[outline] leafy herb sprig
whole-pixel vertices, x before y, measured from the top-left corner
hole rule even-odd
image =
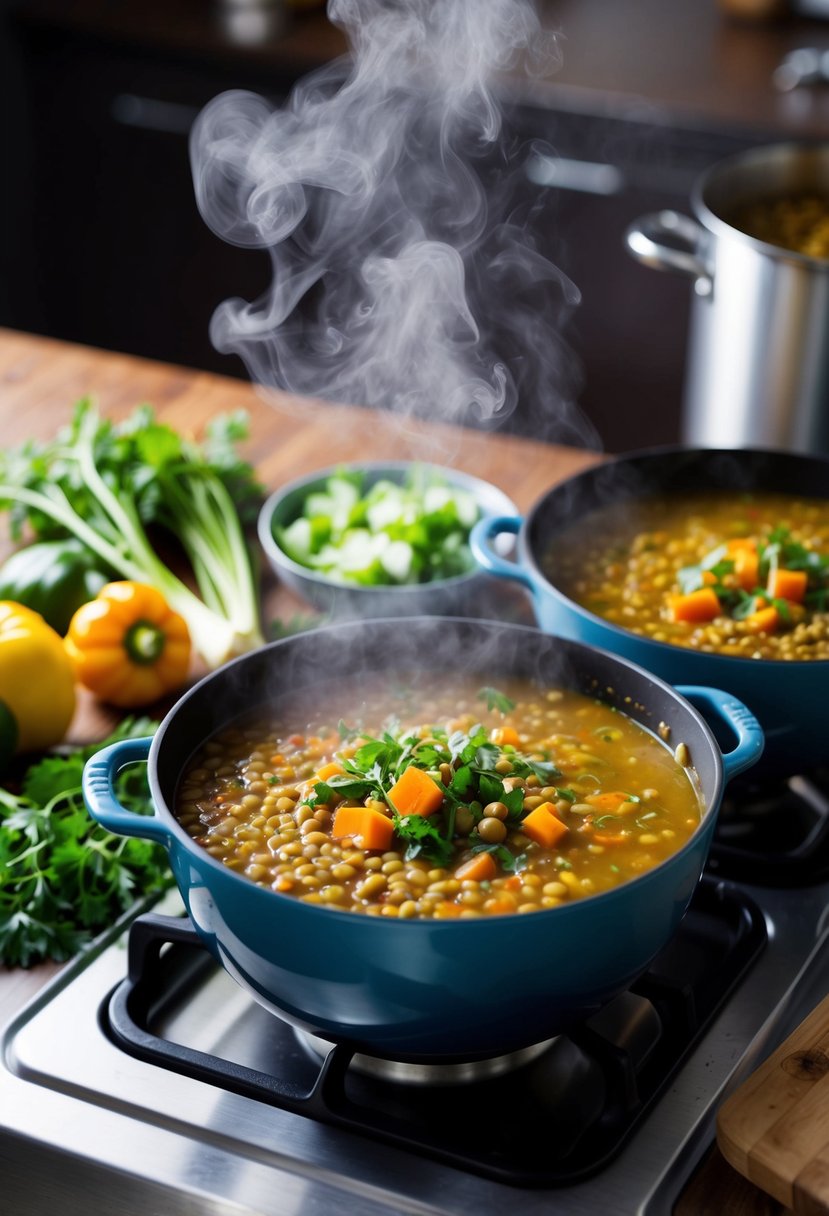
[[[44,758],[26,770],[19,795],[0,788],[0,962],[7,966],[29,966],[44,959],[66,960],[134,903],[138,897],[164,888],[171,880],[162,847],[145,840],[113,836],[90,819],[81,796],[81,778],[85,762],[98,748],[122,738],[147,736],[157,724],[142,718],[125,720],[115,733],[98,745]],[[125,768],[116,781],[116,794],[123,807],[141,814],[151,808],[144,765]]]
[[[424,857],[439,866],[446,866],[454,853],[455,821],[459,808],[471,811],[475,825],[467,840],[472,852],[489,851],[496,855],[504,870],[512,871],[524,864],[523,856],[516,857],[504,846],[484,842],[475,830],[487,804],[500,801],[507,809],[506,823],[516,827],[524,816],[524,789],[508,787],[495,765],[506,755],[511,765],[510,778],[524,778],[534,775],[545,787],[553,784],[562,774],[550,759],[537,760],[508,747],[501,748],[491,741],[484,725],[477,724],[467,731],[458,730],[451,733],[435,726],[425,740],[419,734],[386,732],[378,739],[359,733],[362,743],[351,757],[339,758],[344,772],[315,783],[306,800],[312,807],[345,798],[361,801],[369,797],[385,802],[391,808],[396,836],[406,844],[405,858]],[[443,809],[432,816],[400,815],[388,792],[410,764],[429,772],[444,795]],[[480,695],[497,707],[514,704],[493,689],[482,689]],[[353,738],[357,733],[341,721],[338,732],[343,739]],[[572,789],[557,787],[557,795],[571,801],[576,797]]]

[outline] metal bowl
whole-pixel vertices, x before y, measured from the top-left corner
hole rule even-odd
[[[402,484],[415,465],[453,488],[463,490],[476,500],[482,518],[516,513],[517,508],[505,494],[492,484],[456,470],[423,462],[394,461],[342,464],[326,468],[290,482],[270,495],[261,508],[258,523],[259,540],[272,568],[281,582],[322,612],[339,618],[360,617],[480,614],[481,597],[490,593],[497,581],[477,567],[470,556],[470,571],[460,576],[409,585],[362,586],[340,582],[322,572],[313,570],[292,559],[279,545],[274,535],[275,527],[287,525],[299,516],[308,495],[323,489],[327,479],[338,471],[363,473],[366,490],[382,479]],[[507,546],[500,549],[502,555],[510,551],[513,543],[509,540]]]

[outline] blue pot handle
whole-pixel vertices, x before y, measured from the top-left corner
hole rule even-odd
[[[494,552],[491,543],[501,533],[518,534],[523,524],[523,518],[519,516],[495,516],[483,518],[475,524],[470,534],[469,541],[470,548],[478,564],[486,571],[497,576],[517,582],[532,591],[535,587],[531,576],[519,565],[503,558]]]
[[[85,803],[92,817],[105,828],[113,833],[147,839],[166,845],[170,843],[170,833],[157,816],[146,816],[126,810],[118,801],[114,792],[114,780],[118,772],[129,763],[147,760],[152,742],[152,737],[121,740],[100,750],[85,764],[82,781],[82,790]]]
[[[721,690],[705,686],[677,685],[675,690],[693,704],[702,703],[697,707],[706,709],[727,723],[734,731],[738,740],[735,748],[722,756],[724,772],[726,782],[758,761],[764,749],[764,734],[759,722],[747,706],[732,695]]]

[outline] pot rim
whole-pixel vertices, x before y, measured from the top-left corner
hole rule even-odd
[[[735,662],[741,664],[755,664],[759,661],[746,656],[704,652],[641,636],[594,613],[570,598],[543,572],[528,539],[535,519],[550,499],[558,492],[564,492],[582,479],[586,480],[600,469],[610,468],[640,459],[658,459],[673,455],[728,456],[739,458],[741,454],[752,455],[777,455],[825,464],[829,486],[829,458],[820,455],[785,451],[777,448],[757,446],[736,449],[692,447],[675,444],[640,449],[614,457],[597,465],[593,465],[554,485],[535,502],[525,517],[519,536],[522,559],[530,569],[534,579],[541,583],[569,608],[621,639],[633,639],[639,644],[655,648],[660,651],[713,661],[722,666]],[[800,670],[804,668],[822,670],[829,666],[829,659],[808,659],[796,660],[762,659],[763,670]]]
[[[759,255],[817,273],[829,274],[829,257],[819,258],[764,241],[745,232],[726,221],[708,203],[705,196],[713,183],[723,174],[732,169],[755,162],[761,163],[770,156],[789,154],[793,157],[799,154],[824,151],[829,160],[829,143],[822,141],[809,143],[790,140],[748,149],[719,160],[696,179],[691,191],[690,200],[695,216],[707,231],[716,237],[736,240]]]
[[[591,653],[610,661],[614,667],[631,670],[679,704],[680,709],[690,717],[700,731],[714,761],[714,774],[710,793],[702,788],[696,767],[692,765],[690,779],[699,799],[700,820],[684,844],[652,868],[608,890],[587,895],[574,902],[531,913],[531,920],[558,914],[564,921],[577,914],[582,903],[600,901],[606,904],[625,899],[630,888],[656,881],[665,869],[679,864],[681,858],[698,847],[701,834],[712,833],[725,788],[725,772],[722,752],[711,729],[702,714],[670,684],[633,661],[603,648],[551,635],[535,626],[469,617],[391,617],[339,622],[320,626],[327,632],[365,628],[423,626],[426,622],[504,630],[542,637],[569,649]],[[231,870],[194,843],[166,802],[158,779],[158,758],[173,720],[204,687],[227,671],[253,661],[263,661],[263,655],[295,643],[305,635],[297,634],[273,642],[232,660],[200,680],[180,698],[164,717],[153,738],[147,759],[149,784],[155,810],[186,854],[197,849],[199,859],[215,871],[250,888],[249,898],[285,901],[295,909],[299,903],[294,897],[262,887],[238,872]],[[500,913],[486,917],[440,921],[429,918],[395,920],[395,924],[412,924],[420,927],[406,932],[458,932],[456,925],[463,923],[463,932],[482,932],[494,921],[513,921],[514,913]],[[375,932],[384,918],[347,913],[356,922],[355,931]],[[341,917],[343,913],[321,905],[303,904],[303,914],[324,918]],[[668,750],[668,745],[634,718],[634,722]],[[227,719],[226,725],[241,715],[235,714]],[[168,853],[174,842],[172,838],[166,846]]]

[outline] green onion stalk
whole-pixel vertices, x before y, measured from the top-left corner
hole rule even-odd
[[[33,456],[23,471],[22,484],[0,484],[0,506],[26,509],[30,520],[42,517],[79,540],[109,568],[128,580],[152,584],[187,622],[194,648],[211,670],[232,657],[263,645],[255,583],[240,516],[218,471],[194,448],[188,449],[173,431],[150,420],[143,432],[136,430],[126,439],[142,436],[145,464],[136,466],[133,451],[123,477],[114,476],[110,466],[103,473],[96,458],[96,445],[116,434],[87,401],[79,403],[69,440],[47,449],[47,457]],[[179,538],[190,560],[202,599],[166,566],[150,544],[139,509],[142,489],[153,493],[153,518]],[[7,459],[4,472],[18,471],[22,463]],[[121,441],[116,437],[110,452],[110,465]]]

